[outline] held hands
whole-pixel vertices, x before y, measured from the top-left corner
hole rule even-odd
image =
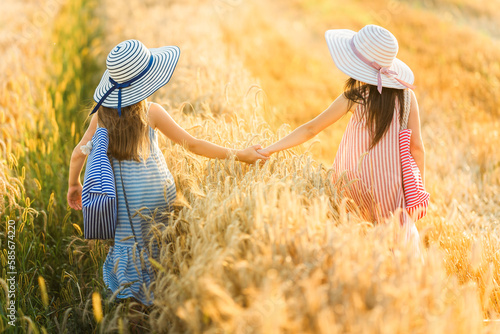
[[[70,207],[75,210],[81,210],[82,208],[82,184],[80,183],[76,185],[74,185],[69,187],[67,195],[67,201]]]
[[[257,152],[262,155],[269,158],[272,153],[267,149],[269,148],[261,149],[263,148],[259,149],[258,148]]]
[[[242,150],[238,150],[236,153],[236,156],[238,160],[251,164],[255,163],[259,159],[264,161],[270,159],[265,155],[258,152],[262,149],[262,145],[255,145]]]

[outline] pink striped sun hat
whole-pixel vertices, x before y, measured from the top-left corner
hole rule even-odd
[[[408,88],[413,88],[414,76],[410,68],[403,62],[396,58],[398,50],[398,43],[393,34],[386,29],[376,25],[367,25],[358,32],[346,29],[336,29],[326,31],[325,36],[330,52],[336,66],[343,72],[352,78],[368,84],[378,86],[378,91],[382,93],[382,87],[401,89]]]

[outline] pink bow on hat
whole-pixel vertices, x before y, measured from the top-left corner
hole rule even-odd
[[[415,89],[415,86],[404,81],[394,76],[399,73],[388,69],[390,68],[380,66],[376,61],[370,61],[360,53],[357,49],[354,44],[353,39],[350,40],[350,45],[353,51],[358,58],[365,63],[373,68],[378,71],[377,78],[378,83],[377,88],[380,94],[382,93],[382,83],[381,74],[391,77],[396,80],[402,85],[411,89]]]

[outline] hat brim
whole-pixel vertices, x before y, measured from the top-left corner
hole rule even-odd
[[[176,46],[165,46],[158,48],[153,48],[149,49],[153,57],[153,63],[147,73],[141,78],[128,87],[121,89],[121,107],[129,106],[139,102],[150,96],[160,88],[169,82],[172,76],[180,56],[180,49]],[[93,97],[96,102],[99,102],[109,89],[113,86],[109,80],[109,72],[107,69],[103,75],[99,84],[96,89]],[[116,89],[103,101],[102,105],[109,108],[118,108],[118,89]]]
[[[346,29],[334,29],[326,31],[325,38],[331,55],[336,66],[345,74],[359,81],[376,86],[378,83],[378,71],[362,61],[356,56],[350,45],[350,41],[357,32]],[[395,57],[390,69],[398,74],[393,77],[382,74],[381,78],[383,87],[402,89],[408,88],[395,80],[394,77],[412,85],[414,81],[414,75],[410,68],[403,62]]]

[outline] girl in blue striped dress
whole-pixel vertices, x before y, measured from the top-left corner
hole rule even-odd
[[[93,148],[88,146],[98,126],[106,128],[109,135],[108,155],[112,164],[118,200],[117,211],[117,220],[114,244],[110,249],[103,267],[103,276],[106,286],[120,298],[133,298],[145,305],[152,305],[153,297],[149,287],[155,276],[149,260],[150,257],[158,259],[159,251],[156,245],[151,242],[150,230],[151,222],[147,217],[154,217],[156,222],[164,221],[167,215],[161,214],[169,210],[176,197],[176,189],[173,177],[158,146],[157,129],[174,142],[183,145],[192,152],[210,158],[226,159],[234,154],[238,160],[249,163],[267,159],[256,151],[262,147],[258,145],[242,150],[233,150],[193,137],[175,122],[172,118],[159,104],[147,102],[148,97],[168,82],[177,63],[180,53],[178,47],[170,46],[154,49],[148,49],[138,40],[128,40],[117,45],[107,57],[107,68],[93,97],[97,104],[91,114],[98,112],[92,117],[88,128],[80,142],[75,148],[71,157],[67,200],[70,207],[76,210],[82,210],[80,174],[88,152]]]

